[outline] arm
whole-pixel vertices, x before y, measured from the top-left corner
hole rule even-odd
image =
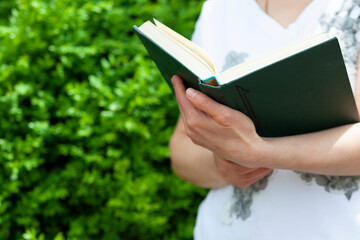
[[[194,143],[188,136],[187,130],[181,116],[179,119],[169,144],[171,156],[171,162],[173,170],[180,178],[200,187],[209,188],[216,188],[231,184],[241,188],[247,187],[261,179],[270,173],[273,169],[261,168],[249,168],[238,164],[228,160],[215,154],[211,151]],[[190,105],[190,102],[183,97],[178,101]]]
[[[185,127],[181,117],[178,122],[169,144],[171,156],[171,161],[173,170],[181,179],[188,181],[197,186],[205,188],[217,188],[232,184],[240,188],[248,187],[270,173],[273,169],[261,168],[248,168],[220,157],[207,149],[193,143],[191,139],[187,136]]]
[[[353,124],[314,133],[268,140],[268,146],[267,151],[269,156],[265,165],[269,165],[277,168],[290,169],[301,171],[327,175],[337,175],[341,176],[360,175],[360,124]]]
[[[312,172],[331,175],[360,175],[360,123],[343,126],[316,133],[276,139],[272,139],[274,146],[274,155],[282,155],[282,158],[273,159],[274,164],[283,166],[285,168]],[[359,114],[360,112],[360,70],[357,74],[355,89],[355,98]],[[360,55],[359,53],[358,62],[358,69],[360,69]],[[285,158],[293,159],[293,161],[288,161],[286,164]],[[283,151],[279,149],[283,147]]]
[[[239,112],[217,103],[205,95],[190,88],[185,92],[181,79],[174,77],[173,82],[180,110],[182,114],[187,131],[187,135],[197,144],[211,150],[219,156],[237,163],[250,167],[263,167],[295,170],[328,175],[360,175],[360,124],[346,125],[331,129],[308,134],[278,138],[262,138],[256,134],[254,125],[248,117]],[[359,75],[357,78],[357,92],[359,92],[360,86]],[[357,104],[360,102],[359,95],[357,95]],[[191,103],[187,104],[186,100]]]
[[[171,159],[172,168],[177,175],[184,180],[188,181],[200,187],[209,188],[215,188],[222,187],[228,184],[222,177],[220,173],[217,171],[215,163],[212,152],[200,146],[194,144],[186,135],[184,125],[180,117],[175,128],[175,130],[171,138],[169,146],[170,147]]]

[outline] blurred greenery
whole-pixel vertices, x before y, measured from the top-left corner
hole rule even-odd
[[[171,92],[145,50],[132,31],[132,25],[138,25],[154,17],[186,36],[190,38],[203,1],[166,0],[5,0],[0,2],[0,212],[0,239],[56,239],[191,239],[198,205],[206,192],[180,180],[172,173],[169,161],[168,142],[178,115],[177,105]]]

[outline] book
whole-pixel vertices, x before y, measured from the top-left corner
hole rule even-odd
[[[216,73],[214,65],[206,52],[192,42],[158,21],[154,19],[155,24],[150,21],[145,22],[139,27],[133,26],[134,30],[170,87],[172,89],[171,78],[175,74],[182,78],[186,87],[191,87],[202,92],[218,102],[232,108],[242,112],[252,119],[259,135],[266,137],[274,137],[294,135],[318,131],[342,125],[358,122],[359,118],[353,93],[350,84],[339,43],[336,37],[328,37],[326,33],[318,34],[237,65],[221,73]]]

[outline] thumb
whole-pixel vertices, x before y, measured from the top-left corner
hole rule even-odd
[[[236,115],[233,114],[243,114],[230,108],[217,102],[206,95],[198,91],[191,88],[186,89],[186,96],[189,101],[197,108],[203,112],[210,116],[214,119],[214,121],[221,125],[226,126],[230,125],[232,120]]]

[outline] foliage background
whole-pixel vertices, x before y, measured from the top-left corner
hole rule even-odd
[[[0,3],[0,239],[191,239],[197,207],[206,192],[180,180],[172,173],[169,162],[168,141],[178,115],[177,105],[168,87],[143,47],[130,28],[154,17],[190,38],[203,1],[169,0],[7,0]]]

